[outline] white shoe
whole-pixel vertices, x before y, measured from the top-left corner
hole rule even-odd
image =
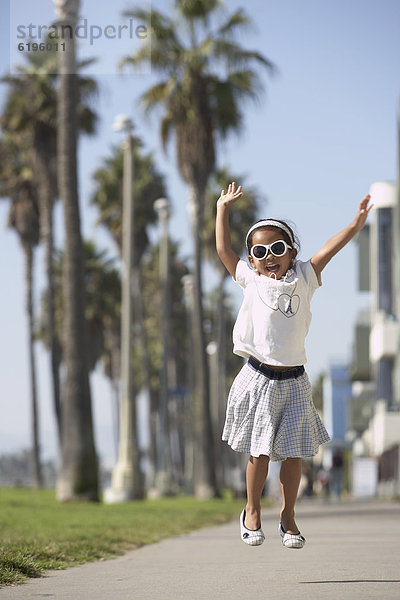
[[[244,524],[245,516],[245,510],[244,508],[240,516],[240,526],[241,538],[243,542],[249,545],[253,546],[257,546],[262,544],[265,540],[265,536],[261,528],[255,530],[251,530],[247,528]]]
[[[303,548],[306,541],[304,537],[300,533],[296,534],[292,534],[285,532],[282,526],[281,521],[279,524],[279,532],[282,538],[282,543],[286,548],[299,549]]]

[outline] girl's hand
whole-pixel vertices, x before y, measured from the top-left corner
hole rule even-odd
[[[322,271],[329,262],[358,232],[362,230],[364,226],[369,213],[373,206],[369,204],[371,196],[367,194],[360,203],[358,211],[352,223],[349,225],[342,231],[330,238],[321,249],[311,259],[311,263],[314,269],[318,279],[319,279]]]
[[[373,206],[373,204],[369,204],[371,197],[368,193],[360,203],[358,211],[353,222],[353,224],[357,232],[363,229],[369,213]]]
[[[228,206],[236,201],[243,193],[240,185],[236,191],[236,183],[232,182],[228,187],[227,193],[222,189],[221,194],[217,202],[217,207],[222,206]]]

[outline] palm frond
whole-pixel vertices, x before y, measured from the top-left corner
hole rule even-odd
[[[180,42],[174,39],[163,41],[157,37],[141,46],[135,54],[122,58],[118,65],[119,69],[123,69],[126,65],[130,65],[135,68],[139,68],[143,65],[149,65],[158,71],[170,73],[180,68],[184,61],[183,55],[184,49]]]
[[[233,34],[233,32],[236,27],[240,27],[242,28],[250,26],[251,20],[246,14],[242,8],[239,9],[229,16],[228,20],[222,25],[218,28],[214,37],[217,38],[230,34]]]
[[[224,138],[232,130],[238,132],[241,130],[242,122],[242,117],[237,100],[234,86],[228,81],[223,81],[217,78],[210,78],[208,83],[212,100],[212,111],[213,119],[216,131]]]
[[[140,21],[150,29],[152,41],[162,44],[167,42],[172,43],[177,43],[176,29],[175,29],[174,24],[170,18],[156,10],[148,11],[144,9],[134,8],[134,9],[123,12],[123,16],[135,18],[136,20]]]
[[[272,73],[274,72],[275,68],[274,64],[258,52],[245,50],[239,44],[220,38],[213,40],[212,56],[216,59],[222,61],[231,69],[238,69],[242,68],[250,63],[255,62],[267,68]]]
[[[79,96],[81,103],[93,100],[99,98],[99,87],[97,81],[91,77],[83,75],[79,75],[78,80],[78,90]]]
[[[146,64],[151,62],[151,58],[152,54],[151,49],[151,45],[145,44],[133,55],[127,56],[121,59],[118,63],[118,69],[121,70],[127,65],[130,65],[135,68],[140,68],[141,65]]]
[[[159,22],[157,21],[163,22],[167,21],[166,17],[157,11],[151,11],[137,7],[127,10],[123,11],[122,16],[126,17],[130,17],[142,22],[149,27],[152,25],[152,21]]]
[[[173,128],[173,121],[172,117],[170,113],[167,113],[163,118],[161,122],[161,128],[160,126],[161,134],[161,138],[164,151],[165,150],[167,145],[170,138],[171,132]]]
[[[180,14],[187,20],[192,21],[199,19],[206,23],[212,13],[223,6],[222,0],[176,0],[176,7]]]
[[[243,98],[247,98],[255,101],[259,99],[259,95],[263,90],[263,85],[257,73],[250,69],[238,71],[229,74],[226,81],[228,85],[231,85],[237,100]]]
[[[176,79],[172,78],[161,82],[153,86],[146,91],[140,98],[140,102],[146,112],[151,110],[158,105],[168,103],[168,99],[171,95],[173,91],[176,84]]]
[[[184,45],[179,38],[178,31],[173,21],[168,17],[156,10],[148,11],[139,8],[135,8],[124,12],[123,15],[135,18],[145,24],[150,30],[150,38],[132,55],[124,58],[118,63],[121,70],[125,65],[130,65],[137,68],[145,64],[149,64],[159,71],[164,71],[169,73],[182,62],[182,53],[184,49]]]
[[[131,65],[134,69],[138,69],[144,65],[149,65],[161,73],[170,73],[177,69],[179,69],[183,61],[183,51],[181,47],[171,46],[152,45],[148,44],[148,45],[143,46],[133,55],[124,58],[120,60],[118,67],[121,71],[126,65]]]
[[[96,63],[97,61],[98,63],[98,58],[92,57],[94,58],[90,58],[78,61],[77,64],[77,69],[80,71],[91,65]]]

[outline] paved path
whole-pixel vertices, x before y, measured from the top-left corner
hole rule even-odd
[[[44,578],[34,580],[17,587],[0,589],[0,599],[54,598],[58,600],[201,600],[317,599],[352,600],[380,599],[387,600],[400,599],[400,504],[380,501],[360,502],[322,503],[318,501],[302,501],[297,505],[297,521],[308,542],[302,550],[283,549],[277,530],[277,509],[265,510],[263,514],[263,528],[267,538],[263,546],[252,548],[239,541],[237,521],[215,528],[205,529],[131,551],[121,558],[88,564],[63,571],[51,572]]]

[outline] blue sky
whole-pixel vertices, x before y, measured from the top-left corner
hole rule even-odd
[[[255,24],[239,41],[245,46],[263,53],[278,67],[273,78],[261,72],[266,90],[257,104],[246,106],[243,133],[218,146],[218,163],[245,175],[250,186],[256,186],[267,200],[259,215],[288,219],[294,222],[302,244],[301,258],[306,261],[331,236],[352,221],[359,202],[374,181],[395,180],[397,173],[396,118],[399,93],[400,21],[400,3],[396,0],[249,0],[245,4],[234,0],[229,3],[229,11],[243,5]],[[157,115],[147,121],[138,107],[137,98],[156,78],[154,74],[118,73],[115,65],[138,41],[101,39],[97,45],[82,44],[81,57],[101,55],[95,72],[102,90],[95,106],[100,116],[97,137],[80,141],[79,174],[84,235],[115,252],[106,235],[95,227],[96,214],[88,205],[93,184],[91,176],[112,145],[120,142],[120,137],[111,130],[115,114],[125,113],[131,116],[147,150],[153,152],[160,171],[164,173],[173,210],[170,228],[172,237],[181,242],[181,254],[189,258],[192,251],[186,207],[187,192],[176,170],[173,144],[165,156],[160,147]],[[24,308],[24,289],[23,256],[14,233],[6,229],[7,203],[0,201],[1,302],[1,329],[0,362],[2,389],[0,432],[0,453],[28,446],[30,442],[27,336]],[[344,362],[350,358],[354,323],[359,309],[368,305],[368,294],[357,292],[357,247],[350,243],[323,272],[323,286],[313,298],[313,320],[307,341],[308,371],[312,380],[332,362]],[[34,8],[35,22],[48,23],[54,18],[51,0],[33,3],[26,0],[15,1],[10,15],[7,1],[1,0],[1,42],[0,73],[8,72],[16,43],[15,23],[26,24]],[[92,379],[93,404],[96,423],[96,440],[100,455],[112,461],[110,390],[99,371]],[[38,345],[39,379],[43,455],[51,456],[55,449],[53,416],[49,398],[48,357]],[[120,12],[132,4],[124,0],[115,0],[112,4],[83,0],[81,13],[92,23],[108,24],[120,22]],[[58,244],[62,243],[62,219],[59,207],[56,215]],[[37,255],[37,276],[39,285],[43,285],[42,254]],[[232,282],[227,287],[237,305],[241,297]],[[153,7],[169,10],[170,2],[152,1]],[[2,84],[0,91],[2,103],[6,89]]]

